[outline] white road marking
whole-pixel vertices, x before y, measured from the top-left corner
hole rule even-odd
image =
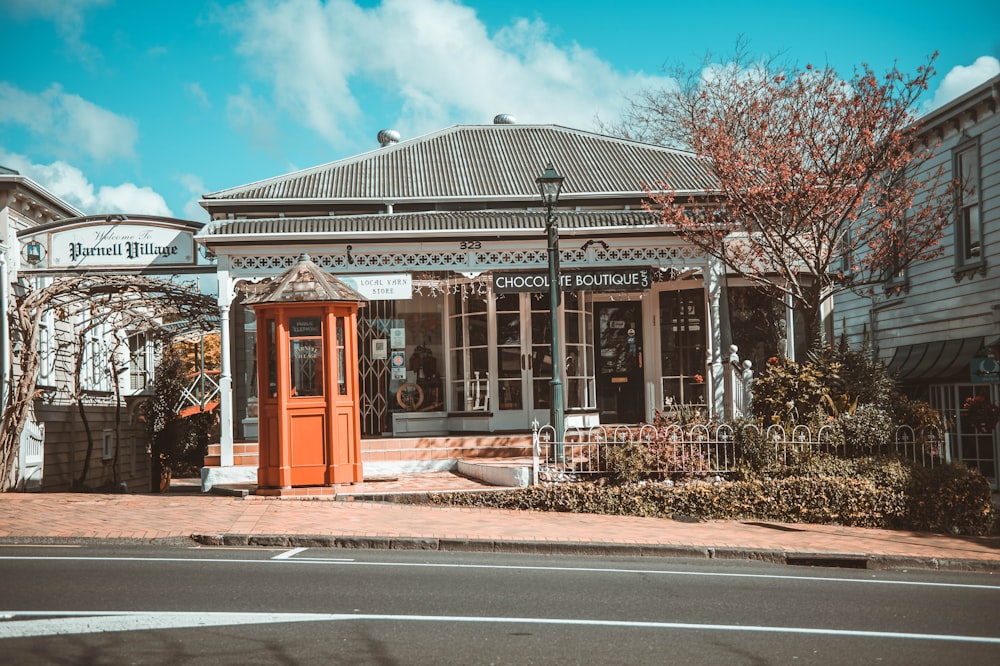
[[[839,637],[944,641],[950,642],[1000,644],[1000,637],[892,632],[796,627],[612,620],[594,620],[554,618],[449,616],[360,614],[294,613],[185,612],[29,611],[0,611],[0,618],[13,621],[0,622],[0,639],[112,632],[304,622],[379,621],[552,625],[631,628],[663,630],[681,630],[819,635]],[[17,619],[42,616],[46,619]]]
[[[189,563],[260,564],[277,564],[361,566],[415,568],[473,569],[582,573],[625,574],[708,577],[819,582],[846,584],[868,584],[986,590],[1000,593],[1000,584],[977,584],[895,580],[872,578],[842,578],[802,575],[763,574],[669,570],[526,565],[469,564],[416,562],[400,562],[358,561],[348,558],[297,558],[253,560],[228,558],[121,557],[53,556],[0,556],[0,561],[64,561]]]
[[[291,558],[296,555],[305,551],[309,549],[305,547],[299,547],[286,551],[275,556],[270,559],[275,560],[282,560]]]

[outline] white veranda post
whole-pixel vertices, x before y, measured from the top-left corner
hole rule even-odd
[[[230,355],[231,346],[229,321],[230,307],[234,296],[232,280],[229,273],[228,258],[220,257],[217,271],[218,281],[218,298],[220,314],[220,373],[219,388],[220,410],[220,466],[231,467],[234,463],[234,431],[231,360]]]

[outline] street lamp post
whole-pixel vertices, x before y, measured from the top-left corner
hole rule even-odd
[[[552,368],[550,406],[550,422],[555,431],[555,448],[556,460],[560,461],[564,460],[564,441],[565,437],[562,368],[560,348],[560,317],[559,313],[560,293],[558,234],[553,208],[557,203],[564,178],[556,172],[550,161],[542,175],[536,181],[542,200],[546,207],[546,221],[547,249],[549,276],[548,281],[549,286],[551,326],[551,348]]]

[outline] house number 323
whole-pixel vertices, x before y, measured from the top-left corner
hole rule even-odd
[[[465,250],[476,250],[481,249],[482,245],[481,241],[475,240],[470,241],[462,241],[460,244],[460,249]]]

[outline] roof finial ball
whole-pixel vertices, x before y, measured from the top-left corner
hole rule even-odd
[[[514,116],[510,114],[503,113],[495,116],[493,122],[496,125],[511,125],[516,124],[516,120]]]

